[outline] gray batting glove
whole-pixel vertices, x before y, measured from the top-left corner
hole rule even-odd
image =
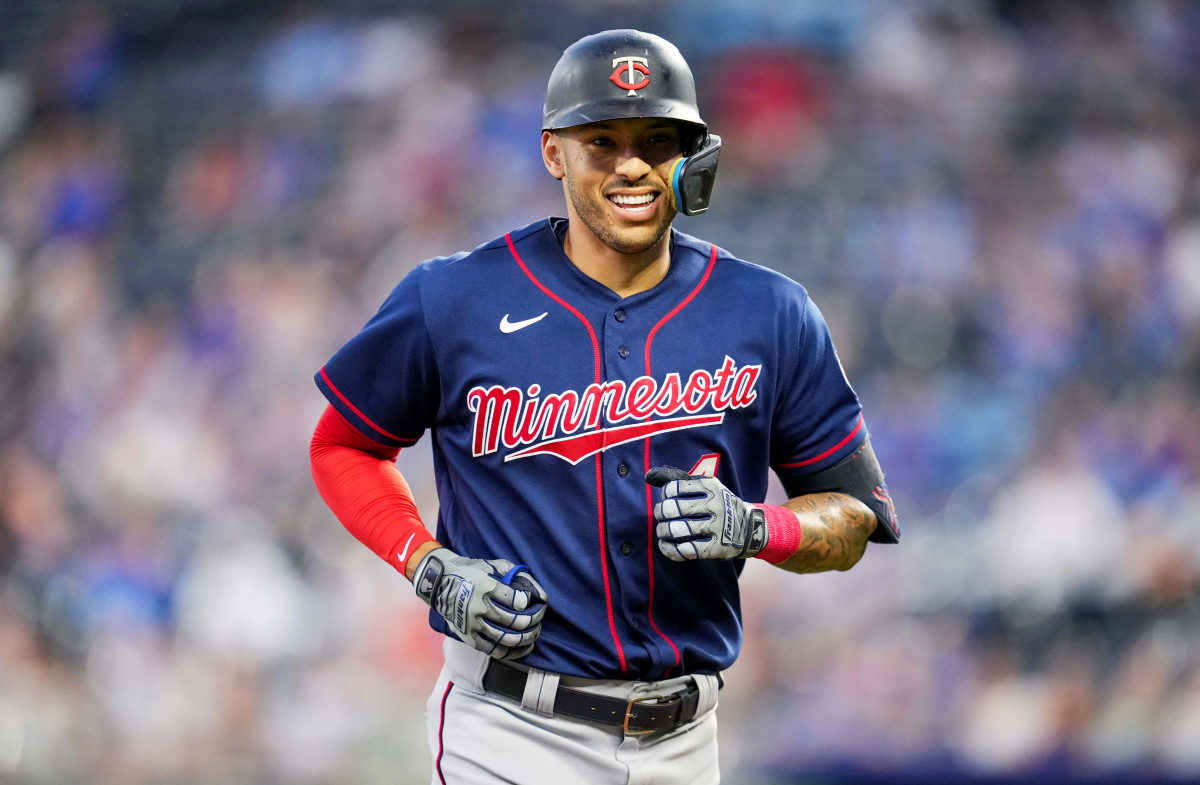
[[[742,559],[754,556],[766,547],[769,535],[763,511],[741,500],[714,477],[690,475],[677,468],[668,466],[649,470],[646,475],[646,483],[662,488],[662,499],[653,509],[659,550],[671,560],[680,562],[697,559]]]
[[[426,554],[415,571],[413,584],[418,596],[444,617],[462,640],[497,659],[517,659],[530,653],[540,633],[540,625],[548,603],[547,595],[525,566],[501,559],[485,560],[462,557],[447,548],[439,547]]]

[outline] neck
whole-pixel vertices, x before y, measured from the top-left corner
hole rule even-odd
[[[669,230],[654,246],[638,253],[623,253],[612,248],[601,241],[580,220],[570,220],[564,241],[564,252],[571,262],[586,275],[605,286],[623,298],[651,289],[665,277],[670,265],[670,234]]]

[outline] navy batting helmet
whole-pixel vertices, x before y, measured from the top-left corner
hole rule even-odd
[[[677,121],[693,132],[685,134],[684,158],[675,165],[671,177],[677,208],[691,216],[707,210],[719,158],[720,138],[709,134],[707,126],[699,114],[693,77],[688,64],[675,46],[659,36],[631,29],[607,31],[584,37],[566,49],[551,73],[543,113],[543,130],[556,130],[589,123],[626,118],[662,118]]]

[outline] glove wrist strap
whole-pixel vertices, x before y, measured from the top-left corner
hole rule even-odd
[[[427,604],[432,606],[434,592],[446,569],[444,557],[452,553],[443,546],[432,550],[424,556],[413,575],[413,586],[416,594]]]
[[[766,547],[754,556],[774,564],[778,564],[793,556],[801,544],[802,536],[800,523],[794,512],[784,506],[761,504],[754,504],[753,506],[763,511],[769,536]]]

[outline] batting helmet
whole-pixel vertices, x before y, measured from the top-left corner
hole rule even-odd
[[[693,133],[685,133],[684,158],[675,164],[671,176],[676,205],[685,215],[695,215],[707,210],[719,158],[720,138],[710,134],[698,111],[694,81],[690,68],[677,48],[659,36],[631,29],[604,31],[582,38],[565,50],[550,76],[543,115],[543,130],[556,130],[589,123],[626,118],[663,118],[679,122]]]

